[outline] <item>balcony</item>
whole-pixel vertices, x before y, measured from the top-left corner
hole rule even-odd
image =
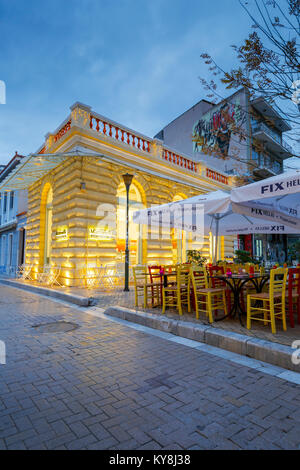
[[[264,179],[276,175],[276,172],[269,168],[263,165],[261,165],[253,170],[253,176],[255,176],[257,180]]]
[[[279,132],[285,132],[291,130],[291,126],[287,123],[283,116],[278,113],[276,109],[261,96],[251,101],[251,104],[255,110],[259,112],[265,119],[270,120],[274,123],[275,127],[281,131]]]
[[[256,123],[252,124],[252,133],[253,137],[262,142],[266,145],[267,149],[284,159],[288,158],[293,155],[293,150],[291,146],[284,141],[280,135],[275,132],[275,131],[265,124],[256,122]]]
[[[4,232],[8,230],[15,229],[17,225],[17,221],[16,218],[8,220],[6,219],[5,219],[0,222],[2,222],[0,226],[0,233]]]
[[[282,173],[283,169],[279,162],[270,159],[270,157],[268,156],[259,155],[259,158],[251,161],[256,164],[256,167],[252,170],[253,176],[257,177],[257,179],[262,179],[277,175]]]

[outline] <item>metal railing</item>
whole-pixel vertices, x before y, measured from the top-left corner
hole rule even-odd
[[[264,123],[260,123],[256,122],[258,123],[252,124],[252,130],[253,134],[257,133],[258,132],[263,132],[270,136],[274,141],[278,143],[288,151],[293,154],[293,150],[292,148],[279,134]]]

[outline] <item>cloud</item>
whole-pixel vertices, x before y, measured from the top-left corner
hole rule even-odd
[[[55,129],[69,113],[69,106],[77,100],[90,105],[97,112],[146,135],[152,136],[166,124],[205,96],[197,77],[202,73],[200,57],[201,52],[208,50],[224,63],[230,63],[229,45],[245,34],[245,23],[232,14],[231,8],[236,4],[236,0],[217,1],[212,4],[205,2],[174,0],[154,0],[150,2],[137,2],[133,0],[120,0],[113,2],[90,0],[75,0],[63,3],[57,0],[43,1],[43,8],[38,0],[31,0],[30,5],[14,7],[15,2],[5,3],[2,7],[3,27],[0,33],[0,40],[7,46],[0,52],[1,78],[7,82],[7,104],[0,108],[0,163],[7,161],[17,149],[21,153],[30,153],[43,143],[45,134]]]

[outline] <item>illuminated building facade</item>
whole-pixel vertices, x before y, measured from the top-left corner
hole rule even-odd
[[[55,132],[46,135],[46,140],[36,153],[22,159],[14,170],[4,180],[0,186],[0,191],[28,190],[28,209],[26,229],[26,265],[33,265],[36,274],[48,264],[61,268],[61,284],[69,286],[79,285],[89,268],[124,260],[125,238],[125,188],[122,175],[129,172],[134,175],[130,191],[130,211],[173,201],[218,189],[229,190],[234,184],[235,178],[214,170],[163,145],[161,140],[142,135],[94,112],[90,107],[77,102],[71,108],[71,113]],[[130,265],[185,262],[187,249],[191,248],[189,234],[180,234],[173,230],[163,234],[156,233],[148,227],[131,224],[130,233]],[[234,237],[220,237],[219,257],[232,256],[234,249]],[[204,256],[210,259],[213,243],[212,237],[206,237],[201,249]]]

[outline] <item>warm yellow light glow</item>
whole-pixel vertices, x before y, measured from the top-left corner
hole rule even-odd
[[[129,198],[129,219],[130,223],[129,228],[129,247],[134,263],[141,264],[143,256],[142,251],[142,235],[143,227],[132,222],[132,215],[136,210],[144,208],[142,201],[142,197],[141,193],[136,185],[133,182],[130,187]],[[121,184],[118,189],[117,196],[118,196],[117,217],[117,239],[116,248],[118,253],[121,253],[125,251],[126,241],[126,200],[127,198],[125,185]]]
[[[58,227],[56,231],[56,240],[59,241],[63,241],[68,240],[68,228],[66,227]]]
[[[112,230],[107,226],[100,227],[90,226],[88,229],[88,237],[90,240],[94,240],[96,241],[100,240],[105,241],[111,241],[115,239],[115,236]]]

